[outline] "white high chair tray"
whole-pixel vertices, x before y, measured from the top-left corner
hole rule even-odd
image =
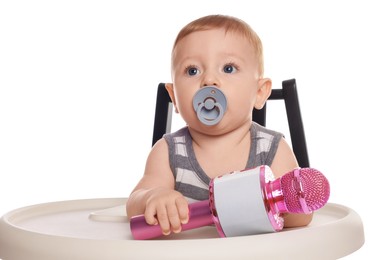
[[[191,230],[165,237],[149,240],[132,240],[129,223],[126,216],[125,208],[126,198],[108,198],[104,199],[92,199],[56,202],[34,205],[14,210],[4,215],[0,221],[0,260],[36,259],[43,260],[48,259],[65,260],[106,259],[114,260],[125,259],[216,259],[307,259],[337,259],[358,250],[364,243],[364,234],[362,222],[358,214],[350,208],[337,204],[329,203],[315,213],[312,223],[307,227],[292,229],[284,229],[282,232],[239,237],[219,238],[215,226],[209,226]]]

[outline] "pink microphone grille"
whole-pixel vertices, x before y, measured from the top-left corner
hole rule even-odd
[[[281,188],[283,193],[286,206],[288,212],[293,213],[304,213],[306,209],[304,209],[301,201],[303,199],[307,206],[307,210],[311,212],[320,208],[324,206],[328,200],[330,195],[330,188],[329,183],[327,179],[322,173],[315,169],[311,168],[299,168],[299,174],[296,178],[293,171],[286,174],[281,177]]]

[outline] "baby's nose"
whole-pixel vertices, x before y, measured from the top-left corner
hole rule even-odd
[[[220,86],[220,81],[219,83],[218,79],[214,73],[210,72],[206,72],[204,76],[203,84],[202,85],[203,87],[210,86]]]

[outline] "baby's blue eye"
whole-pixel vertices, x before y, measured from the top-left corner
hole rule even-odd
[[[230,65],[225,65],[223,69],[224,72],[227,73],[232,73],[236,71],[236,69],[233,65],[229,64]]]
[[[187,71],[188,75],[193,76],[198,74],[198,69],[194,67],[191,67],[187,69]]]

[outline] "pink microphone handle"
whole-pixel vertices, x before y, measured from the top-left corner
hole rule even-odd
[[[182,225],[182,231],[193,229],[209,225],[214,224],[213,218],[211,212],[210,213],[209,200],[197,202],[189,204],[189,222]],[[161,229],[159,225],[151,225],[147,224],[145,220],[144,215],[139,215],[131,218],[130,222],[130,226],[133,238],[137,240],[142,240],[155,238],[163,235]]]

